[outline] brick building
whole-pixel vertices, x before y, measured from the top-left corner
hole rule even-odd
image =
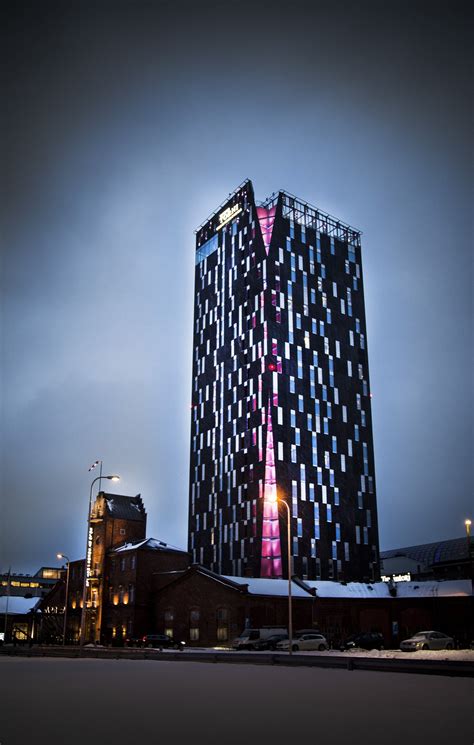
[[[67,643],[79,643],[83,601],[84,573],[86,568],[88,583],[86,597],[85,642],[122,643],[126,637],[143,635],[153,629],[153,595],[178,571],[186,569],[189,563],[189,553],[169,546],[165,542],[146,537],[146,512],[140,495],[133,497],[100,492],[92,505],[87,559],[70,562],[66,636]],[[65,576],[38,605],[43,620],[37,635],[42,641],[54,643],[62,640],[66,581]]]
[[[423,628],[434,628],[445,632],[466,645],[474,636],[474,604],[471,581],[466,580],[422,582],[400,582],[394,587],[386,582],[366,583],[340,583],[328,581],[302,581],[295,578],[293,582],[293,624],[295,629],[319,629],[335,647],[342,639],[358,631],[378,631],[383,634],[387,648],[398,647],[400,641]],[[288,586],[286,580],[232,577],[219,575],[198,565],[194,565],[155,594],[154,598],[156,623],[154,630],[159,633],[167,633],[193,646],[227,645],[247,627],[278,626],[288,627]]]

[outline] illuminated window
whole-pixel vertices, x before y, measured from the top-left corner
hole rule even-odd
[[[167,609],[164,613],[164,632],[168,637],[173,638],[174,622],[174,609]]]
[[[229,637],[229,614],[227,608],[219,608],[217,611],[217,639],[220,641],[227,641]]]
[[[198,608],[190,610],[189,625],[189,637],[191,641],[198,641],[199,639],[200,612]]]

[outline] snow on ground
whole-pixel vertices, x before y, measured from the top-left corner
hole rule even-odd
[[[460,660],[469,661],[474,663],[474,650],[421,650],[414,652],[404,652],[400,650],[372,650],[354,649],[342,652],[336,649],[323,652],[306,650],[292,653],[299,655],[333,656],[358,657],[389,659],[410,659],[419,660],[456,661]],[[222,647],[206,648],[194,648],[186,647],[182,652],[191,654],[194,652],[233,652],[240,655],[245,654],[257,655],[280,654],[286,654],[288,653],[280,649],[274,652],[268,651],[254,651],[239,652]],[[163,650],[163,653],[174,652],[176,650]]]
[[[339,655],[343,654],[344,656],[351,657],[385,658],[390,659],[401,658],[399,659],[434,660],[440,661],[445,660],[464,660],[474,662],[474,650],[421,650],[414,652],[404,652],[400,650],[372,650],[354,649],[343,653],[336,650],[331,650],[327,652],[307,652],[307,654]]]

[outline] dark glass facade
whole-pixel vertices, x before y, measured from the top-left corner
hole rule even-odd
[[[291,512],[291,550],[294,574],[304,579],[337,579],[346,581],[376,578],[379,574],[377,517],[367,345],[359,232],[282,191],[262,203],[255,202],[251,181],[244,182],[196,232],[196,255],[190,480],[189,547],[193,561],[225,575],[279,577],[287,575],[287,511],[275,498],[286,500]]]

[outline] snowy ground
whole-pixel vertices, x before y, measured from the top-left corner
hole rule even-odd
[[[421,650],[414,652],[403,652],[399,650],[373,650],[354,649],[343,652],[339,650],[330,650],[325,652],[313,651],[302,651],[294,653],[298,655],[333,656],[360,657],[390,659],[394,659],[398,658],[406,660],[412,659],[417,660],[422,660],[427,659],[441,661],[446,660],[450,661],[461,660],[474,662],[474,650],[443,650],[435,651],[427,650],[425,651]],[[224,648],[219,648],[185,648],[183,652],[192,654],[193,651],[222,652],[234,651]],[[277,650],[276,652],[266,651],[259,652],[257,651],[246,652],[246,654],[256,655],[265,654],[287,654],[287,652]],[[169,650],[163,650],[164,653]]]
[[[415,745],[472,745],[474,732],[474,679],[314,668],[295,668],[247,665],[177,664],[170,661],[28,658],[0,657],[0,742],[4,745],[25,745],[30,741],[38,745],[105,745],[145,743],[149,745],[297,745],[305,743],[319,745]]]
[[[464,660],[474,662],[474,650],[443,650],[435,651],[427,650],[425,651],[421,650],[414,652],[403,652],[399,650],[373,650],[369,651],[361,649],[353,649],[348,651],[342,652],[338,650],[330,650],[325,652],[309,651],[299,652],[296,654],[303,654],[329,656],[336,656],[359,657],[392,659],[396,658],[405,659],[413,659],[420,660],[427,659],[440,661],[445,660]]]

